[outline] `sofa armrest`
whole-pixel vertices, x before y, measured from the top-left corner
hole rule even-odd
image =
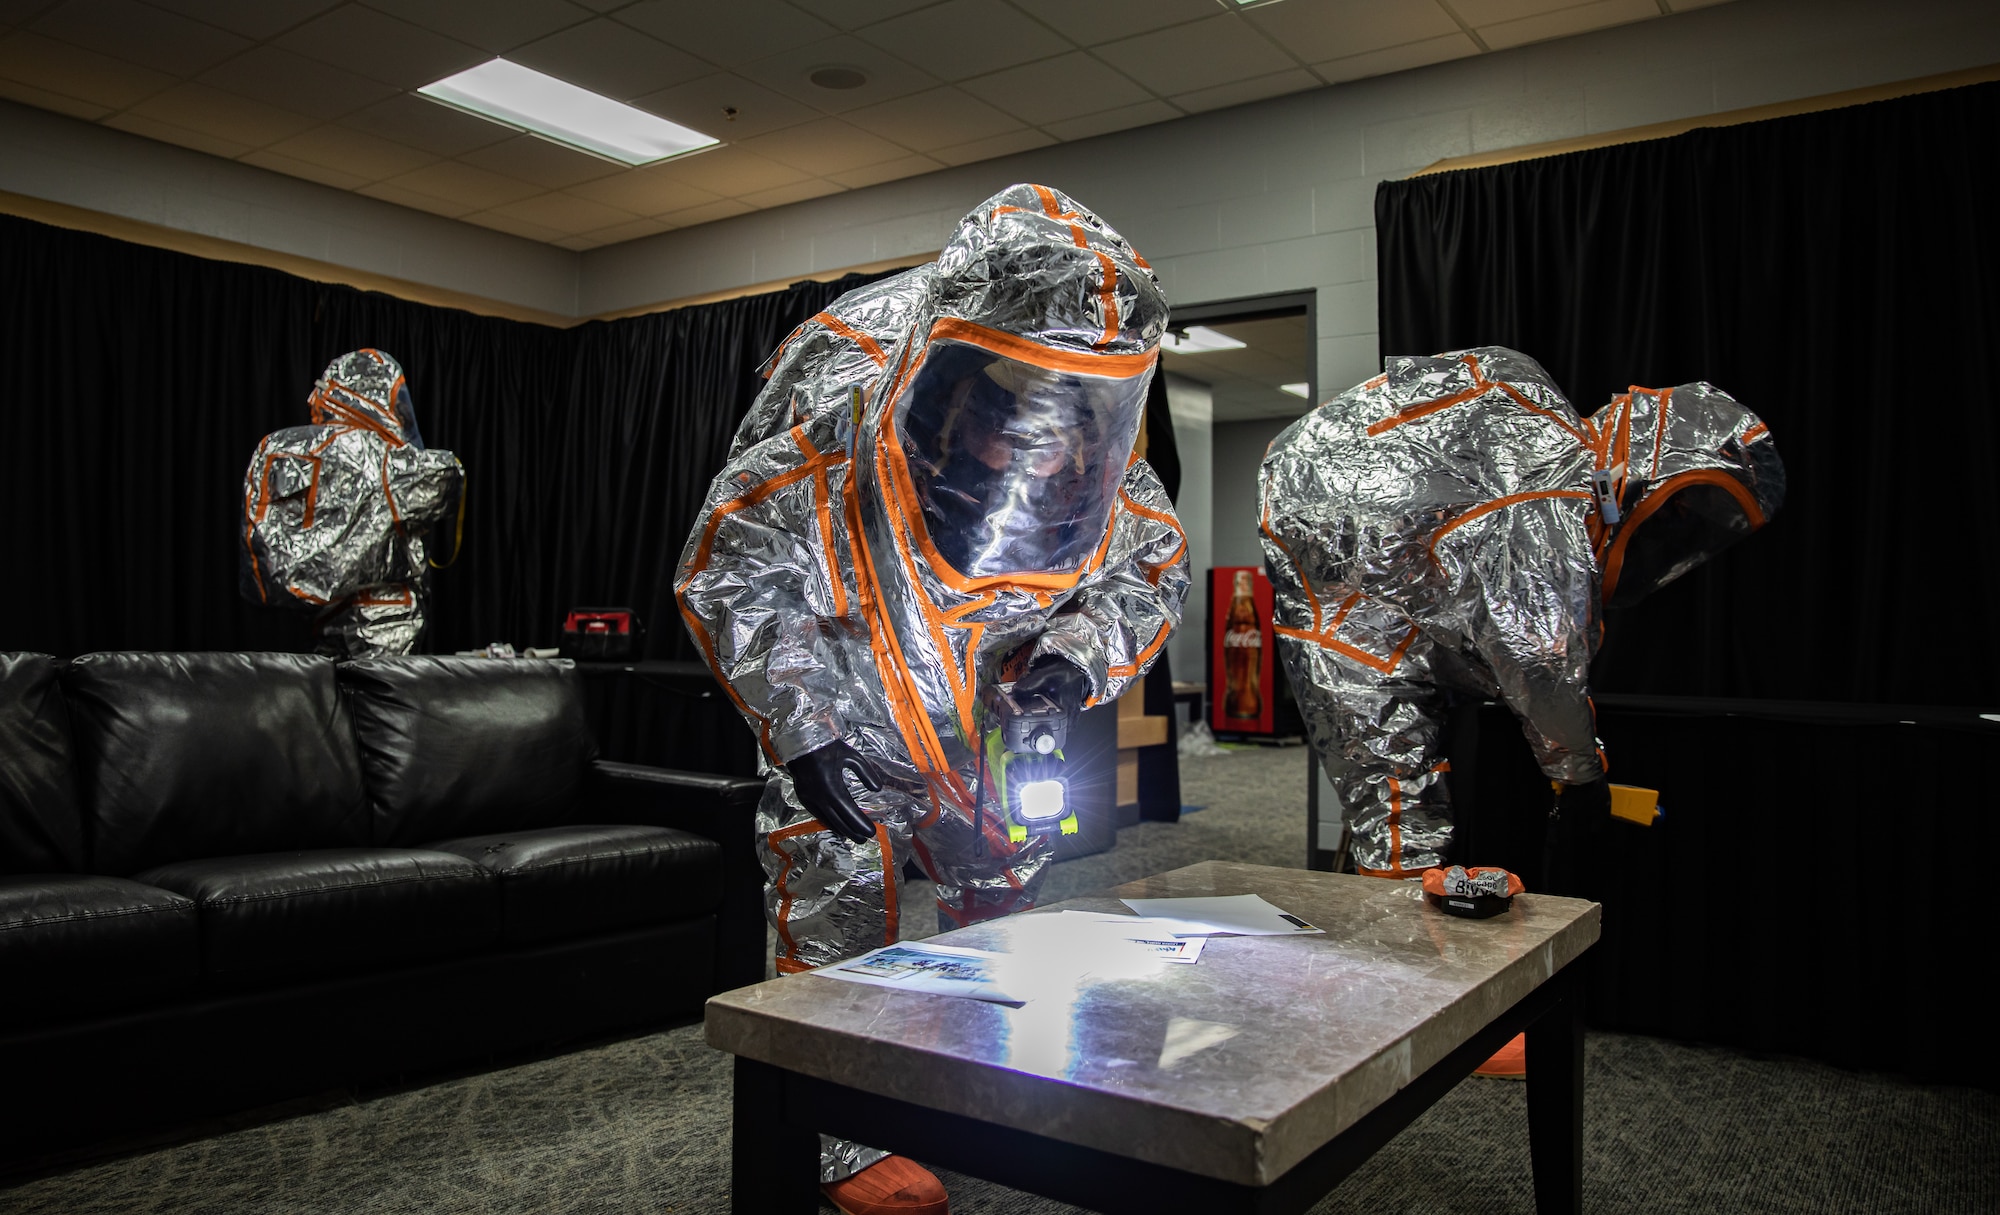
[[[698,773],[597,759],[591,766],[584,811],[592,821],[671,827],[716,841],[722,848],[723,894],[718,916],[714,991],[722,991],[762,981],[765,974],[768,950],[763,907],[764,874],[758,855],[754,811],[765,787],[763,780]]]

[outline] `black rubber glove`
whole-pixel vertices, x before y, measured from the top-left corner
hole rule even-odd
[[[1034,661],[1027,673],[1014,683],[1013,692],[1017,699],[1033,694],[1047,696],[1064,710],[1067,726],[1073,727],[1089,689],[1089,678],[1078,668],[1067,660],[1051,655],[1044,655]]]
[[[785,766],[792,777],[795,792],[804,808],[833,832],[855,843],[867,843],[875,838],[875,827],[847,785],[846,778],[850,774],[870,791],[880,792],[882,787],[879,777],[871,763],[846,743],[835,741],[790,760]]]
[[[1601,777],[1581,785],[1564,785],[1556,797],[1548,826],[1543,883],[1547,893],[1577,897],[1590,897],[1595,888],[1591,868],[1596,862],[1596,839],[1610,813],[1611,793],[1608,778]]]

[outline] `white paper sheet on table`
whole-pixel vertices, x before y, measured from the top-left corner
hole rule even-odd
[[[1198,963],[1206,937],[1201,936],[1175,937],[1173,929],[1184,926],[1175,922],[1144,917],[1065,910],[1061,914],[1065,928],[1073,927],[1080,931],[1108,936],[1126,943],[1162,961],[1179,964]]]
[[[1235,935],[1299,935],[1323,933],[1321,929],[1283,911],[1254,893],[1234,896],[1127,899],[1120,900],[1140,916],[1180,922],[1172,930],[1176,936]]]
[[[995,978],[995,962],[1007,955],[947,946],[909,943],[887,946],[804,973],[874,986],[955,996],[1003,1004],[1022,1004],[1024,999],[1005,990]]]

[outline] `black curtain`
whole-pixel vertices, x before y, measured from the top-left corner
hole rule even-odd
[[[1594,681],[1605,692],[1970,705],[2000,703],[2000,631],[1986,626],[2000,597],[2000,564],[1988,559],[2000,521],[2000,377],[1992,353],[2000,334],[2000,235],[1994,222],[1992,150],[2000,145],[2000,84],[1984,84],[1890,101],[1381,185],[1376,199],[1382,353],[1419,354],[1481,344],[1510,345],[1538,359],[1586,414],[1632,383],[1656,388],[1704,378],[1726,389],[1767,420],[1789,472],[1788,502],[1766,530],[1635,608],[1612,613]]]
[[[9,425],[0,456],[0,503],[6,508],[8,593],[0,597],[0,649],[72,654],[103,650],[309,649],[309,616],[248,605],[236,592],[241,477],[261,436],[307,420],[306,395],[334,356],[372,345],[404,364],[426,442],[458,453],[469,475],[463,555],[432,578],[434,605],[423,649],[443,653],[497,642],[555,646],[564,612],[575,606],[631,606],[647,624],[641,659],[697,659],[674,605],[671,576],[708,484],[759,385],[758,366],[793,327],[868,277],[796,284],[786,291],[565,329],[503,320],[308,280],[268,269],[209,260],[0,216],[0,401]],[[754,744],[731,708],[700,678],[594,674],[586,688],[602,751],[614,758],[744,775],[754,770]],[[453,542],[441,533],[433,550],[444,560]]]
[[[564,329],[480,316],[238,264],[218,262],[0,216],[0,398],[9,419],[0,482],[8,515],[10,593],[0,597],[0,649],[73,654],[96,650],[306,649],[308,617],[245,604],[235,590],[241,482],[251,451],[266,432],[307,421],[305,399],[316,377],[337,354],[373,345],[403,362],[427,443],[458,452],[469,473],[464,554],[433,578],[435,602],[426,649],[444,652],[497,642],[554,646],[564,611],[576,605],[631,605],[648,623],[645,658],[695,658],[673,605],[671,576],[701,498],[761,380],[756,368],[792,327],[865,278],[801,283],[781,292]],[[434,548],[442,560],[452,541],[441,533]]]
[[[1991,149],[2000,145],[2000,85],[1987,85],[1383,185],[1376,194],[1382,352],[1396,355],[1501,343],[1538,358],[1585,413],[1634,382],[1655,388],[1704,378],[1734,393],[1767,420],[1788,468],[1789,500],[1767,529],[1638,606],[1613,613],[1593,676],[1612,779],[1660,789],[1667,814],[1655,827],[1609,824],[1592,873],[1606,910],[1590,974],[1591,1016],[1598,1025],[1702,1039],[1989,1087],[2000,1085],[2000,1047],[1954,977],[1965,966],[1962,925],[1979,921],[1989,895],[1954,868],[2000,847],[1980,756],[1996,754],[2000,727],[1978,713],[2000,706],[2000,631],[1989,627],[2000,586],[1990,540],[2000,523],[1994,344],[2000,336],[2000,241],[1992,222]],[[1492,706],[1459,719],[1453,766],[1463,862],[1504,864],[1537,884],[1549,792],[1510,716]]]

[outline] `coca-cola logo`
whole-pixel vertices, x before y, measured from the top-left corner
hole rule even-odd
[[[1261,648],[1261,632],[1254,627],[1226,632],[1223,640],[1225,648]]]

